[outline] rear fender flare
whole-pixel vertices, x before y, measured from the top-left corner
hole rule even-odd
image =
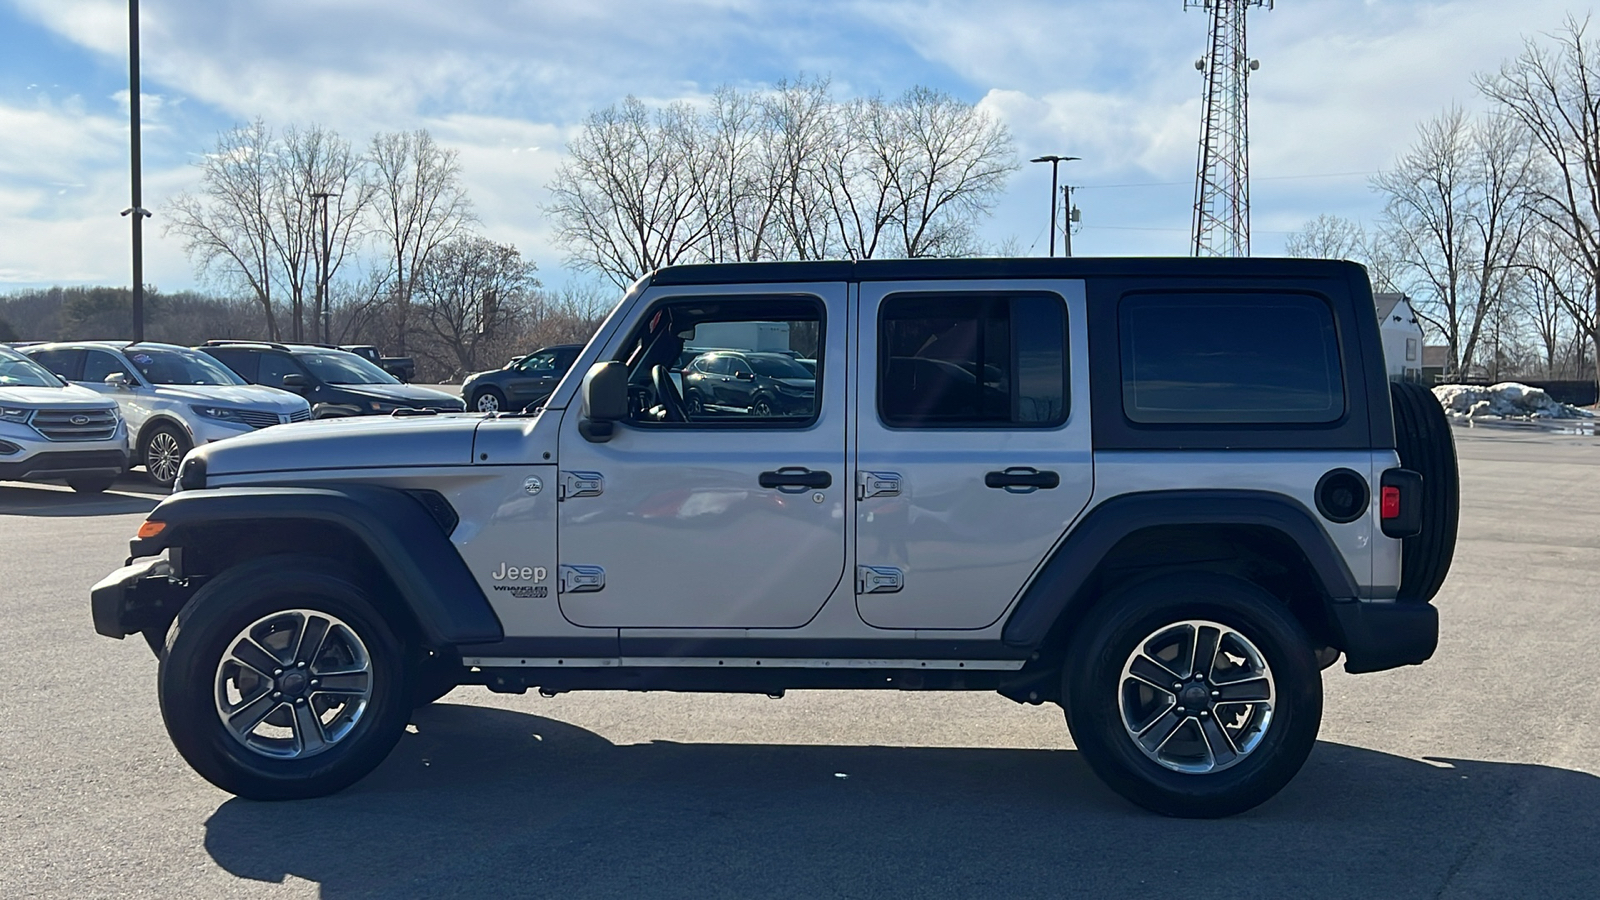
[[[400,490],[375,486],[334,484],[315,487],[244,487],[186,491],[167,498],[147,518],[167,525],[156,537],[133,540],[129,545],[133,558],[151,556],[185,543],[186,537],[218,525],[268,521],[307,521],[325,523],[345,531],[368,550],[398,590],[398,599],[410,609],[429,644],[438,646],[499,641],[505,636],[501,624],[479,585],[437,519],[417,499]]]
[[[1117,496],[1098,505],[1078,523],[1039,570],[1003,626],[1002,639],[1007,646],[1038,649],[1063,615],[1083,608],[1095,598],[1080,596],[1110,551],[1123,539],[1146,528],[1165,526],[1209,526],[1246,525],[1275,529],[1297,545],[1311,566],[1313,576],[1326,599],[1343,600],[1358,597],[1359,587],[1338,549],[1310,511],[1293,498],[1272,492],[1241,490],[1188,490],[1144,492]]]

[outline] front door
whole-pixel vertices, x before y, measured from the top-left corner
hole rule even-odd
[[[876,627],[902,629],[980,629],[997,621],[1088,501],[1092,487],[1083,283],[1054,281],[964,285],[956,282],[862,284],[858,309],[857,607],[863,620]]]
[[[639,328],[613,339],[600,358],[628,364],[634,412],[605,442],[592,442],[579,433],[580,403],[576,400],[565,409],[559,440],[561,491],[558,521],[560,610],[569,621],[582,626],[649,628],[781,628],[805,625],[843,581],[846,557],[845,530],[851,487],[846,461],[846,424],[851,405],[846,386],[846,293],[844,284],[765,287],[759,295],[714,287],[650,290],[640,300]],[[794,375],[794,353],[818,360],[817,378],[773,378],[768,403],[728,407],[685,403],[673,374],[685,346],[693,346],[695,330],[707,324],[722,334],[748,332],[750,347],[733,347],[752,370]],[[754,323],[754,327],[726,328],[726,323]]]

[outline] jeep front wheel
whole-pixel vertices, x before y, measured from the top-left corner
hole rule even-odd
[[[1276,794],[1301,768],[1315,742],[1322,710],[1321,677],[1311,642],[1285,605],[1258,587],[1239,579],[1205,574],[1153,578],[1106,599],[1081,625],[1065,666],[1063,694],[1074,739],[1087,762],[1108,785],[1134,803],[1165,815],[1202,818],[1221,817],[1248,810]]]
[[[348,573],[329,562],[299,557],[269,557],[228,570],[198,591],[178,616],[169,635],[159,672],[160,705],[168,732],[178,750],[197,772],[224,791],[255,800],[295,799],[333,794],[363,777],[384,760],[402,734],[412,703],[413,687],[406,645]]]

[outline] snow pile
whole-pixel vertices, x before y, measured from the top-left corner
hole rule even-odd
[[[1489,416],[1523,419],[1559,419],[1592,418],[1596,415],[1586,410],[1556,401],[1542,389],[1513,382],[1504,382],[1487,387],[1455,384],[1435,386],[1431,389],[1449,415],[1473,418]]]

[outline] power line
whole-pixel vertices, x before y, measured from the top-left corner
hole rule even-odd
[[[1353,177],[1359,176],[1368,177],[1378,174],[1378,172],[1360,172],[1326,173],[1276,176],[1252,177],[1253,182],[1265,181],[1296,180]],[[1113,189],[1178,186],[1190,186],[1193,182],[1145,182],[1140,183],[1105,184],[1099,185],[1074,185],[1074,190]]]

